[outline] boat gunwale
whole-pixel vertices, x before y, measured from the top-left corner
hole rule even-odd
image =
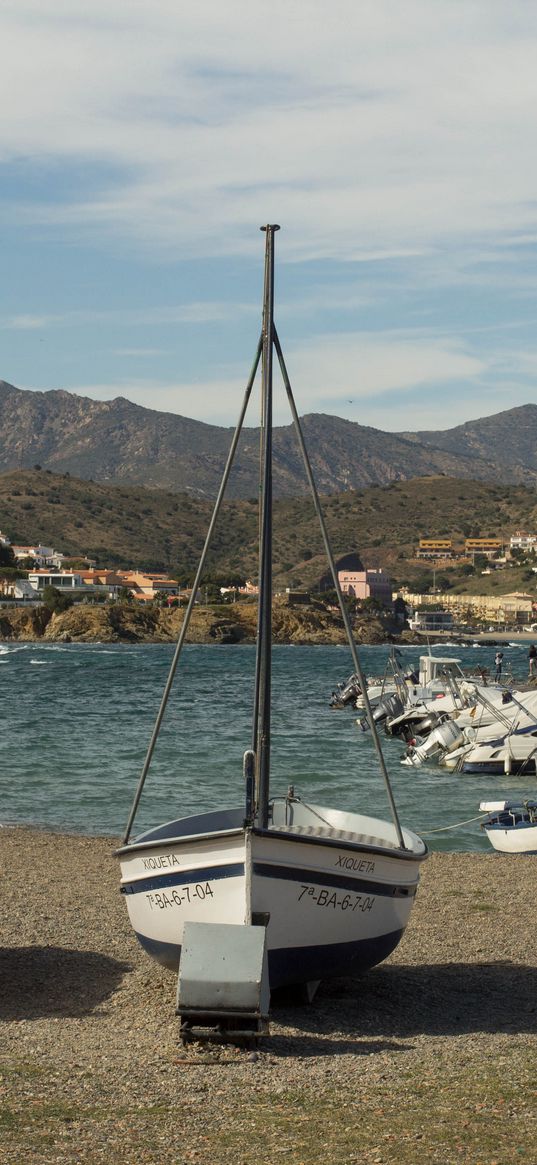
[[[492,821],[483,823],[483,827],[486,832],[500,830],[510,832],[523,830],[529,828],[537,829],[537,824],[535,821],[527,820],[523,820],[511,822],[503,822],[498,819]]]
[[[263,830],[254,826],[251,832],[258,836],[265,836],[276,837],[283,841],[288,840],[302,843],[327,846],[337,849],[350,849],[354,851],[366,851],[388,857],[392,856],[405,859],[423,861],[428,855],[428,849],[425,842],[420,838],[424,847],[424,852],[419,854],[410,849],[397,847],[388,842],[386,846],[376,845],[364,841],[360,842],[354,842],[349,839],[342,839],[332,838],[327,834],[322,834],[315,836],[293,833],[291,829],[283,831],[274,828]]]
[[[428,857],[429,851],[426,843],[422,841],[423,852],[418,853],[412,850],[395,847],[390,843],[390,847],[362,842],[354,842],[349,839],[343,840],[332,838],[324,834],[318,837],[269,828],[265,830],[252,826],[245,826],[223,831],[219,830],[197,834],[184,834],[144,841],[133,841],[114,850],[114,856],[120,857],[130,853],[156,848],[227,837],[244,834],[248,832],[260,837],[276,838],[282,841],[290,841],[297,843],[327,846],[333,849],[345,849],[355,852],[366,852],[385,857],[422,862]]]
[[[194,834],[173,835],[145,841],[141,839],[126,843],[114,850],[113,855],[118,857],[137,850],[150,849],[184,842],[199,841],[245,834],[246,826],[238,826],[227,830],[216,829],[212,831]]]

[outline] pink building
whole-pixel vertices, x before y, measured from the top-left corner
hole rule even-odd
[[[370,598],[375,599],[387,607],[391,607],[392,599],[392,588],[390,578],[379,568],[359,571],[343,570],[338,571],[338,580],[343,593],[359,600]]]

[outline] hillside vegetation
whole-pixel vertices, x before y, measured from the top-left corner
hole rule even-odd
[[[184,577],[196,569],[212,509],[211,503],[183,495],[137,487],[113,487],[39,470],[22,470],[0,474],[0,529],[15,543],[43,542],[69,555],[89,555],[102,566],[121,565],[166,570]],[[356,551],[367,567],[387,567],[397,583],[410,582],[430,568],[411,560],[419,537],[441,535],[463,540],[465,536],[492,535],[507,539],[517,529],[537,530],[537,495],[526,487],[459,480],[438,475],[326,497],[322,503],[336,558]],[[312,502],[294,497],[274,503],[274,556],[276,585],[315,587],[326,572],[326,560]],[[208,562],[208,570],[256,577],[258,508],[254,501],[231,500],[223,504]],[[514,571],[496,575],[496,585],[514,590]],[[480,585],[485,590],[492,576],[484,576]]]
[[[109,401],[95,400],[61,390],[43,392],[23,390],[0,380],[0,472],[37,465],[56,473],[68,472],[110,485],[165,489],[203,499],[216,496],[234,430],[143,407],[119,397]],[[328,494],[432,474],[496,482],[500,466],[502,481],[537,482],[537,405],[529,404],[443,432],[403,433],[387,432],[334,416],[308,413],[300,420],[319,490]],[[293,425],[273,428],[274,497],[307,496],[308,487]],[[243,428],[229,482],[229,496],[244,499],[256,496],[258,488],[259,428]],[[253,406],[246,425],[258,425],[257,406]],[[243,386],[237,386],[237,414]]]

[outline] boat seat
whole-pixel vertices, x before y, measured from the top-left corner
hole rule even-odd
[[[399,846],[392,841],[372,836],[334,828],[327,825],[313,826],[282,825],[270,827],[276,832],[292,834],[305,837],[320,838],[326,838],[337,841],[397,850]]]

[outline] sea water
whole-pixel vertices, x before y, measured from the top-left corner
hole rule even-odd
[[[119,836],[125,825],[150,739],[174,650],[170,645],[24,644],[4,643],[0,645],[1,800],[0,822],[37,825],[59,831]],[[184,647],[133,831],[135,835],[150,826],[201,810],[243,804],[242,758],[251,741],[255,649],[251,646],[188,645]],[[334,711],[328,706],[332,690],[354,670],[348,647],[278,646],[273,652],[272,793],[285,794],[290,783],[304,800],[389,818],[388,803],[370,733],[361,732],[354,709]],[[418,769],[401,767],[403,741],[381,737],[401,823],[423,835],[431,849],[477,850],[490,848],[477,820],[480,799],[535,794],[535,779],[509,776],[479,777],[451,773],[432,765]],[[458,658],[463,668],[493,667],[494,648],[443,648],[436,653]],[[367,675],[383,675],[389,649],[380,646],[361,648],[361,663]],[[504,648],[504,662],[520,680],[527,675],[527,644]],[[421,647],[401,648],[405,668],[417,668]]]

